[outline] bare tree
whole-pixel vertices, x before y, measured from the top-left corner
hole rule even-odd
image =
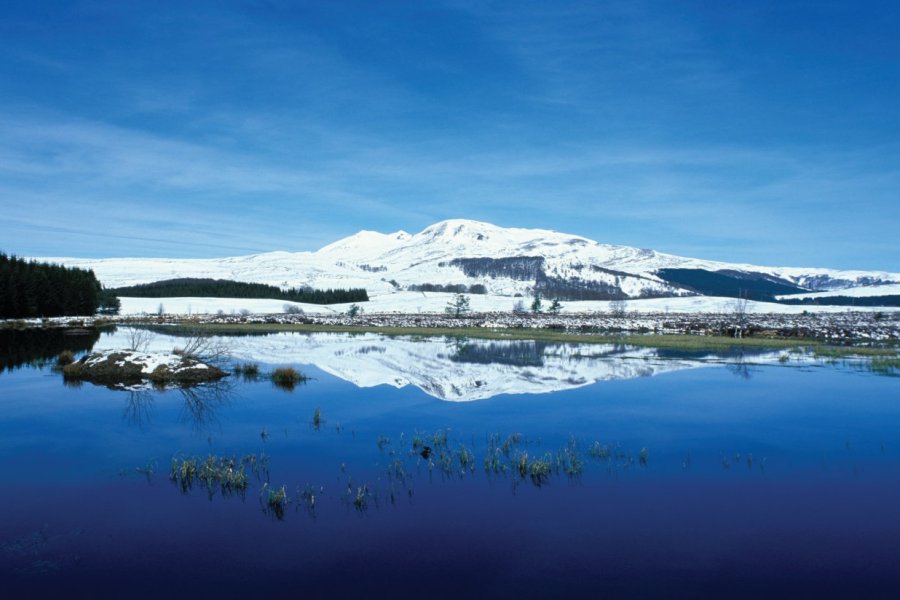
[[[188,358],[210,363],[221,363],[229,359],[231,355],[230,347],[219,338],[214,337],[207,333],[199,331],[194,331],[189,333],[184,342],[183,346],[175,349],[174,352]]]
[[[125,329],[127,349],[136,352],[146,352],[154,336],[154,334],[148,330],[134,327],[130,327]]]
[[[609,302],[609,309],[611,316],[618,319],[622,319],[626,316],[627,308],[627,303],[625,299],[616,299]]]
[[[729,304],[729,308],[734,329],[734,338],[742,338],[743,334],[747,327],[748,322],[749,302],[747,298],[742,296],[737,298]]]

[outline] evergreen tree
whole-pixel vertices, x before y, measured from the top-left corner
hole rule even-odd
[[[315,304],[331,304],[369,301],[366,290],[362,288],[317,290],[309,288],[292,288],[284,290],[278,287],[264,284],[224,280],[193,278],[180,278],[121,288],[111,290],[115,295],[129,297],[216,297],[276,299]]]
[[[450,301],[445,308],[446,313],[456,318],[459,318],[468,313],[471,312],[470,305],[470,298],[463,294],[456,294],[453,300]]]
[[[121,302],[117,296],[109,290],[103,289],[100,294],[98,312],[102,314],[117,315],[121,309]]]
[[[100,285],[92,271],[33,261],[28,261],[0,253],[0,318],[24,318],[66,316],[86,316],[95,314],[99,303]]]

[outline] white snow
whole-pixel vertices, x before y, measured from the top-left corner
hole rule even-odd
[[[363,231],[328,245],[316,252],[275,252],[219,259],[167,259],[121,258],[108,259],[40,258],[52,262],[92,269],[105,287],[119,287],[168,279],[186,277],[228,279],[269,284],[283,288],[309,286],[317,289],[363,287],[371,294],[384,294],[418,284],[482,284],[494,296],[532,295],[534,283],[505,277],[469,277],[459,267],[448,265],[455,258],[541,257],[548,276],[567,278],[577,277],[587,282],[616,285],[634,298],[644,293],[682,295],[691,293],[662,281],[655,273],[660,268],[700,268],[710,270],[730,269],[782,278],[812,291],[856,286],[877,281],[900,283],[900,273],[845,271],[816,268],[765,267],[688,258],[633,247],[602,244],[589,239],[548,230],[504,228],[477,221],[455,219],[434,224],[413,235],[401,231],[391,234]]]
[[[117,346],[112,347],[99,345],[94,349],[97,354],[93,354],[86,360],[85,364],[92,365],[104,362],[110,353],[123,353],[123,358],[116,362],[116,366],[123,367],[128,363],[140,366],[143,374],[150,375],[159,367],[165,365],[171,372],[177,372],[183,365],[183,357],[168,351],[141,352],[121,350],[126,341],[124,337]],[[201,366],[197,364],[191,368],[195,368]],[[207,368],[204,364],[202,368]]]
[[[231,298],[134,298],[122,297],[121,315],[155,315],[161,303],[168,315],[187,315],[216,314],[220,311],[226,315],[240,315],[244,310],[249,314],[272,314],[283,313],[285,304],[298,307],[308,315],[339,315],[347,312],[351,304],[319,305],[287,302],[279,300]],[[415,292],[398,292],[372,295],[369,302],[358,303],[366,313],[443,313],[454,294]],[[696,296],[691,297],[627,300],[626,307],[627,312],[652,313],[732,313],[735,298]],[[848,306],[817,306],[787,305],[748,301],[747,312],[761,313],[799,314],[803,312],[847,312]],[[478,294],[469,296],[471,309],[476,312],[511,312],[520,299],[528,307],[532,299]],[[580,314],[610,311],[610,302],[603,301],[562,302],[562,314]],[[877,307],[854,307],[854,310],[867,311],[885,310]]]

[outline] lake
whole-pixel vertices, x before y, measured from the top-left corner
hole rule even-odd
[[[51,365],[59,351],[123,347],[125,332],[109,334],[12,333],[0,335],[0,587],[3,597],[47,595],[105,597],[214,595],[228,598],[280,593],[310,596],[546,597],[551,596],[892,596],[900,586],[900,378],[877,375],[854,361],[827,362],[784,350],[717,354],[630,347],[336,334],[278,334],[225,338],[236,364],[259,363],[260,378],[229,377],[222,384],[189,390],[113,389],[89,384],[67,385]],[[246,488],[228,488],[218,479],[199,477],[207,457],[247,476]],[[310,378],[292,389],[276,387],[264,375],[279,366],[293,366]],[[171,350],[180,338],[157,333],[150,347]],[[195,458],[198,474],[187,480],[180,469]],[[269,500],[284,488],[285,502]]]

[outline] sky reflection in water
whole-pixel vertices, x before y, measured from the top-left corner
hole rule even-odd
[[[423,593],[440,597],[476,590],[479,594],[543,596],[549,593],[690,594],[883,594],[896,586],[900,525],[894,510],[900,498],[900,417],[897,380],[840,365],[786,366],[765,356],[745,359],[740,368],[695,368],[694,358],[639,354],[617,348],[486,344],[458,345],[441,340],[414,343],[329,336],[299,342],[321,358],[320,367],[297,364],[314,379],[291,392],[238,378],[218,389],[122,392],[88,384],[69,388],[48,368],[22,368],[0,374],[0,461],[4,502],[0,515],[0,591],[150,595],[213,592],[223,596],[298,589],[313,595]],[[245,494],[226,497],[197,484],[185,494],[167,479],[171,457],[251,455],[268,454],[271,486],[285,485],[291,499],[282,521],[265,512],[255,476]],[[528,452],[531,459],[564,450],[574,440],[584,469],[578,477],[554,473],[539,486],[514,470],[516,452]],[[411,448],[416,435],[428,441],[443,429],[454,453],[464,446],[475,454],[474,470],[444,472]],[[515,431],[523,434],[505,472],[486,473],[484,460],[492,433],[504,440]],[[237,354],[248,359],[256,343],[263,361],[285,350],[270,338],[241,338]],[[487,389],[501,392],[474,402],[447,402],[434,392],[459,400],[451,381],[466,395]],[[299,496],[307,486],[318,496],[313,513]],[[612,450],[610,460],[590,455],[595,441]],[[352,502],[361,485],[370,490],[363,510]],[[318,431],[310,422],[317,406],[325,419]],[[403,480],[387,472],[397,460],[402,464]],[[520,385],[543,393],[503,393]]]

